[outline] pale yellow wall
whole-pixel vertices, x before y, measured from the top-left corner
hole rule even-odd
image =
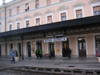
[[[61,49],[60,51],[61,47],[60,49],[61,45],[60,47],[60,42],[56,42],[56,46],[55,44],[56,49],[56,55],[61,55],[61,51],[60,53]],[[59,51],[58,53],[57,51],[58,49]]]
[[[88,51],[88,55],[94,55],[94,50],[93,39],[93,35],[87,35],[87,41]]]
[[[47,54],[47,46],[48,44],[43,42],[43,54]]]
[[[5,43],[2,43],[2,48],[1,46],[2,50],[2,55],[5,55]]]
[[[75,37],[70,37],[70,45],[72,52],[71,56],[72,55],[76,55],[76,41]]]

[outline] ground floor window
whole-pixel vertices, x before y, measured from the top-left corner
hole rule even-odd
[[[37,41],[36,44],[36,50],[38,50],[42,49],[42,41]]]
[[[86,57],[86,42],[85,37],[78,37],[78,47],[79,57]]]
[[[96,50],[96,56],[100,55],[100,35],[96,36],[95,37],[95,42],[96,48],[95,46]]]

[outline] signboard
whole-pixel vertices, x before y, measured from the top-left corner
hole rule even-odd
[[[65,37],[61,37],[63,38],[54,38],[48,39],[44,39],[44,43],[51,42],[56,42],[63,41],[67,41],[67,38]]]

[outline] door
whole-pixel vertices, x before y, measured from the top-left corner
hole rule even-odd
[[[54,58],[55,56],[55,47],[54,43],[49,43],[49,53],[52,52],[53,56]]]
[[[27,44],[28,48],[27,46],[28,50],[27,48],[28,52],[28,57],[31,57],[31,43],[29,41]]]
[[[1,55],[1,43],[0,45],[0,57]]]
[[[62,57],[67,57],[67,48],[66,50],[67,46],[69,49],[69,40],[67,38],[67,41],[63,41],[62,46]]]
[[[19,57],[21,57],[21,43],[18,43],[18,47]]]
[[[36,46],[37,44],[37,50],[43,49],[42,48],[42,41],[37,41]]]
[[[86,44],[85,37],[79,37],[78,40],[78,47],[79,53],[79,57],[86,57]]]

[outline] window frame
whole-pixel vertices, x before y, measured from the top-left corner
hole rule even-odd
[[[17,14],[21,13],[20,12],[20,6],[17,6]],[[19,13],[18,11],[19,9]]]
[[[59,11],[59,21],[61,21],[61,15],[62,13],[66,13],[66,20],[68,20],[68,16],[67,12],[68,14],[67,10],[61,10],[63,11]]]
[[[36,23],[36,19],[38,19],[39,17],[40,21],[40,26],[41,24],[41,16],[37,16],[35,17],[34,18],[34,23],[35,27],[37,24]]]
[[[81,18],[85,17],[84,16],[84,7],[82,6],[78,7],[74,7],[74,18],[78,19],[77,18],[76,11],[81,9],[82,11],[82,17]]]
[[[20,23],[20,30],[21,28],[21,21],[17,21],[16,24],[16,30],[17,28],[17,23]]]
[[[24,20],[24,25],[25,23],[24,27],[27,28],[26,25],[26,21],[29,21],[29,28],[31,24],[30,22],[30,18],[29,18]]]
[[[13,29],[13,23],[9,23],[8,26],[8,31],[12,31]],[[12,30],[9,29],[9,26],[12,25]]]
[[[95,3],[91,4],[91,15],[94,16],[96,16],[94,14],[93,7],[98,6],[100,6],[100,1],[99,3]]]
[[[36,8],[39,8],[39,3],[38,3],[36,3],[36,0],[35,1],[35,8]],[[37,6],[37,4],[38,4],[38,7]]]
[[[53,15],[53,13],[48,13],[50,14],[46,14],[46,19],[46,23],[48,23],[48,17],[47,19],[48,16],[52,16],[52,22],[54,22]]]

